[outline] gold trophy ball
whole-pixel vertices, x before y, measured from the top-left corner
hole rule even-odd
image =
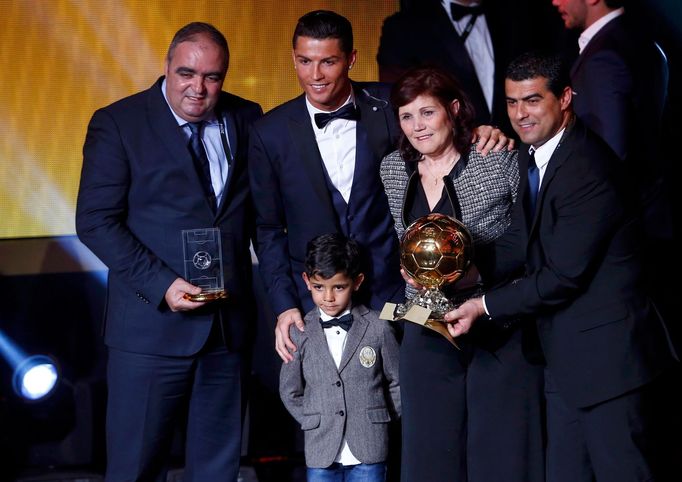
[[[400,259],[401,266],[406,273],[418,283],[427,288],[438,288],[443,285],[453,283],[462,277],[466,271],[471,261],[473,241],[470,233],[464,225],[456,219],[446,215],[434,213],[419,218],[407,228],[401,240]]]

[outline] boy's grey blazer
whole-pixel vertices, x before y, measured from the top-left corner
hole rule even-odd
[[[293,361],[282,365],[280,377],[280,395],[286,408],[301,425],[305,435],[305,458],[308,467],[323,468],[333,463],[341,447],[344,435],[354,456],[363,463],[377,463],[386,461],[388,454],[388,422],[401,414],[398,372],[398,346],[392,326],[362,305],[352,309],[354,321],[348,333],[340,365],[338,370],[330,353],[324,331],[319,322],[319,309],[312,310],[305,316],[305,333],[292,326],[290,332],[293,341],[298,348]]]

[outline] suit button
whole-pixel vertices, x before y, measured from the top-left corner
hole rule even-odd
[[[342,417],[344,416],[344,411],[342,410],[337,413]]]
[[[341,382],[339,381],[338,381],[334,384],[338,387],[342,386],[341,385]]]

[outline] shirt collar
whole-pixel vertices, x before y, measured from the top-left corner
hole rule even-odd
[[[548,163],[553,153],[560,141],[564,133],[566,128],[564,127],[554,136],[549,140],[542,145],[537,148],[529,147],[529,154],[533,149],[535,152],[535,161],[538,169],[542,170]]]
[[[621,7],[605,15],[599,19],[582,32],[578,40],[579,50],[581,54],[582,52],[594,36],[608,23],[612,20],[624,14],[624,8]]]

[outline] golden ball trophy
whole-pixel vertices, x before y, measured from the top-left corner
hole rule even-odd
[[[446,215],[434,213],[419,218],[408,227],[402,237],[400,247],[400,264],[405,273],[425,289],[418,292],[404,304],[398,305],[387,303],[380,317],[386,319],[411,321],[438,332],[449,340],[453,345],[457,346],[447,330],[444,320],[444,315],[456,307],[439,288],[455,282],[464,276],[471,263],[473,255],[473,239],[465,225],[456,219]]]

